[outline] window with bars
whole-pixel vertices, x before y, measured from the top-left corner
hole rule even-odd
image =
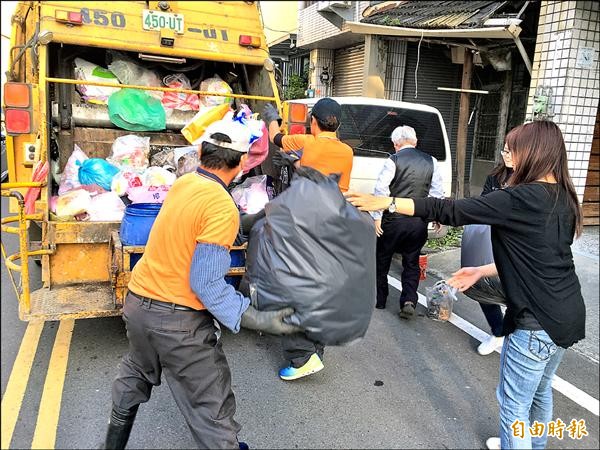
[[[482,95],[480,101],[476,135],[476,145],[474,149],[474,158],[483,160],[494,161],[497,144],[499,116],[499,110],[498,106],[501,100],[501,96],[500,92],[494,92],[490,91],[488,95]]]

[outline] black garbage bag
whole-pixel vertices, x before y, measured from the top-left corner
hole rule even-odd
[[[491,239],[491,229],[489,225],[474,224],[465,226],[463,232],[461,246],[461,267],[475,267],[490,264],[494,262]],[[505,293],[498,275],[493,277],[484,277],[464,292],[469,297],[481,303],[506,305]]]
[[[339,190],[336,176],[326,177],[313,169],[300,167],[294,175],[290,187],[265,206],[266,216],[253,226],[248,244],[246,281],[255,294],[259,310],[273,310],[291,306],[296,311],[289,322],[301,326],[310,339],[326,345],[342,345],[363,337],[369,324],[376,296],[375,263],[376,236],[372,219],[347,202]]]

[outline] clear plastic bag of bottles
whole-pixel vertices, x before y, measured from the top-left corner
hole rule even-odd
[[[452,313],[453,304],[457,299],[456,294],[457,290],[447,284],[445,280],[440,280],[431,287],[426,287],[427,312],[427,316],[438,321],[448,321]]]

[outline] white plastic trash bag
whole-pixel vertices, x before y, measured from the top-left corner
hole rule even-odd
[[[70,191],[81,187],[81,184],[79,180],[79,166],[89,157],[76,145],[74,145],[74,149],[72,153],[69,157],[60,178],[59,190],[58,191],[59,196],[63,195]]]
[[[243,183],[233,189],[231,193],[232,197],[242,212],[249,214],[255,214],[261,211],[270,200],[267,190],[267,176],[264,175],[247,178]]]
[[[66,194],[59,196],[56,203],[56,215],[60,217],[65,216],[75,216],[87,212],[91,202],[91,196],[89,192],[83,189],[77,189],[66,193]]]
[[[117,138],[113,143],[111,156],[107,160],[112,164],[123,170],[140,173],[147,169],[149,164],[148,157],[150,149],[150,137],[143,137],[133,134],[129,134]]]
[[[171,186],[175,181],[177,177],[175,174],[164,168],[160,167],[150,167],[143,173],[143,186]]]
[[[118,85],[119,81],[115,75],[109,70],[94,64],[81,58],[74,58],[76,79],[99,82],[109,83]],[[110,96],[120,89],[118,88],[103,87],[97,86],[92,86],[79,84],[75,86],[85,100],[90,103],[106,104]]]
[[[218,92],[219,93],[230,94],[234,92],[231,87],[216,74],[213,77],[203,80],[200,85],[200,91]],[[200,96],[200,101],[203,106],[214,107],[226,103],[230,104],[232,101],[232,97],[220,96]]]
[[[128,193],[129,189],[136,187],[142,186],[143,182],[140,174],[134,172],[124,171],[120,171],[113,179],[111,185],[111,191],[116,193],[118,196],[122,196]]]
[[[154,72],[146,68],[132,60],[123,53],[111,51],[112,62],[107,66],[114,74],[122,84],[156,87],[162,87],[162,83],[160,77]],[[153,97],[162,100],[163,95],[163,91],[156,91],[148,90],[147,93]]]
[[[89,217],[89,221],[121,221],[124,215],[125,209],[125,205],[120,198],[115,192],[106,192],[108,193],[99,194],[91,198],[91,200],[87,210]]]

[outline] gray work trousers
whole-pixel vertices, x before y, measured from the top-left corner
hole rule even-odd
[[[305,333],[300,332],[288,335],[284,335],[281,337],[281,341],[284,358],[289,361],[292,366],[296,368],[302,367],[310,358],[314,352],[317,354],[321,360],[323,359],[324,349],[323,345],[308,338]]]
[[[141,299],[129,293],[126,298],[123,313],[129,344],[129,352],[123,357],[112,390],[112,401],[115,406],[127,410],[149,400],[153,386],[160,385],[163,372],[173,396],[199,448],[223,449],[228,448],[239,448],[237,434],[242,427],[234,420],[236,405],[231,385],[231,374],[220,340],[220,329],[211,314],[206,311],[182,311],[153,305],[151,301]]]

